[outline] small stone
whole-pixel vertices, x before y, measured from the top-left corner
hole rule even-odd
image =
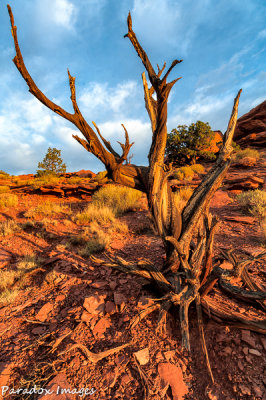
[[[53,309],[53,304],[51,303],[46,303],[39,311],[36,315],[36,319],[42,322],[46,321],[48,317],[48,315]]]
[[[92,331],[95,338],[103,338],[104,336],[105,331],[112,325],[110,320],[107,318],[103,317],[97,322]]]
[[[114,295],[114,301],[116,305],[121,305],[127,301],[127,299],[125,295],[121,293],[117,292],[115,292]]]
[[[107,284],[107,282],[105,281],[97,281],[93,283],[92,282],[91,287],[96,288],[102,288],[106,286]]]
[[[248,347],[244,347],[243,349],[243,353],[246,355],[248,355]]]
[[[105,307],[105,301],[106,295],[93,295],[86,298],[85,298],[83,306],[89,313],[99,315],[103,315]]]
[[[247,386],[243,384],[239,384],[239,388],[242,394],[245,395],[251,395],[251,389]]]
[[[66,297],[64,294],[59,294],[61,295],[58,295],[55,299],[56,302],[64,301]]]
[[[257,356],[261,356],[261,354],[258,350],[254,349],[249,349],[249,353]]]
[[[1,387],[8,386],[10,375],[11,377],[12,369],[13,369],[15,365],[12,363],[8,363],[0,362],[0,385]],[[0,393],[0,397],[1,399],[1,395]]]
[[[232,348],[228,346],[226,346],[223,351],[226,355],[231,355],[232,352]]]
[[[109,286],[111,290],[115,290],[116,286],[117,288],[117,283],[115,281],[111,281],[110,283],[109,281]]]
[[[111,301],[107,301],[105,305],[105,309],[106,313],[111,314],[115,313],[116,312],[116,308],[115,304]]]
[[[134,353],[134,354],[138,361],[140,365],[146,365],[149,361],[149,349],[147,348],[143,348],[145,349],[139,350],[139,351]]]
[[[89,324],[90,320],[93,318],[93,314],[90,314],[86,311],[84,311],[81,316],[81,320],[87,324]]]
[[[38,335],[42,334],[46,331],[46,327],[42,326],[41,326],[34,328],[32,331],[32,332],[34,335]]]
[[[266,352],[266,338],[261,336],[260,335],[260,339],[264,349]]]
[[[248,344],[253,348],[256,347],[256,343],[254,338],[250,335],[250,331],[248,330],[242,330],[241,334],[242,336],[242,341],[243,341]]]
[[[167,361],[173,361],[175,354],[176,353],[175,350],[171,350],[173,351],[167,351],[163,353],[166,360]]]
[[[244,366],[242,362],[240,361],[238,361],[238,366],[241,371],[245,370],[244,369]]]
[[[183,400],[185,395],[188,393],[188,388],[184,381],[183,375],[181,367],[170,363],[160,363],[158,366],[158,372],[161,379],[161,383],[160,385],[162,389],[169,385],[171,386],[173,400]]]
[[[48,394],[43,390],[44,393],[40,396],[39,395],[38,400],[55,400],[55,396],[57,400],[73,400],[74,398],[73,394],[70,394],[73,389],[72,385],[70,385],[64,373],[60,373],[54,377],[48,384],[46,387],[46,390],[49,390],[49,394]],[[68,393],[66,393],[66,392],[68,388]]]

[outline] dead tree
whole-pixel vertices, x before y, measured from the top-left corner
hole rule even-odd
[[[109,177],[115,182],[144,192],[147,196],[149,208],[158,232],[164,242],[166,253],[166,261],[160,270],[150,263],[145,261],[137,264],[127,262],[120,258],[111,259],[108,265],[124,272],[141,276],[158,288],[163,296],[157,300],[134,321],[133,326],[142,318],[155,309],[159,310],[158,326],[163,327],[167,313],[172,305],[178,307],[183,348],[190,350],[188,312],[191,303],[195,302],[203,348],[208,362],[203,330],[201,309],[206,310],[213,318],[260,332],[266,332],[266,322],[260,318],[255,319],[248,316],[242,316],[232,307],[226,307],[214,297],[207,296],[216,283],[230,297],[254,303],[265,309],[265,292],[253,281],[248,272],[247,265],[263,257],[266,253],[253,257],[244,258],[232,252],[223,252],[223,256],[215,260],[213,256],[214,235],[218,225],[218,220],[210,215],[208,210],[211,198],[220,185],[229,167],[232,150],[232,141],[237,119],[238,106],[241,89],[235,99],[232,112],[219,154],[214,165],[190,198],[182,213],[178,211],[169,181],[173,171],[167,171],[164,164],[164,158],[167,136],[167,102],[171,89],[180,78],[167,82],[170,72],[183,60],[174,60],[165,73],[166,64],[156,72],[132,29],[132,21],[130,13],[127,20],[128,32],[125,36],[131,41],[146,70],[151,86],[147,83],[145,71],[142,75],[146,108],[150,118],[152,130],[152,142],[148,156],[149,167],[125,164],[131,147],[127,130],[122,124],[125,134],[125,144],[121,143],[122,155],[118,154],[103,136],[96,124],[92,122],[94,129],[85,120],[78,106],[76,97],[75,78],[68,73],[73,113],[68,112],[47,98],[37,86],[25,66],[18,42],[17,33],[11,8],[8,6],[16,54],[14,62],[33,95],[47,107],[76,126],[85,138],[72,135],[87,151],[95,155],[105,166]],[[224,270],[221,265],[223,258],[227,258],[233,265],[232,270]],[[232,280],[237,277],[241,277],[245,288],[234,285]],[[93,259],[100,263],[104,261]],[[152,95],[156,93],[156,100]]]

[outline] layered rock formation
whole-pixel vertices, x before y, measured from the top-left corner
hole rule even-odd
[[[238,119],[236,128],[234,136],[234,141],[242,147],[255,147],[260,148],[265,147],[266,143],[266,101],[265,101],[254,108],[247,113],[242,116]]]

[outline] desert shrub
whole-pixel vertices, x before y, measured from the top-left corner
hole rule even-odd
[[[11,207],[16,207],[18,204],[18,198],[16,195],[8,193],[3,193],[1,194],[0,195],[0,209]]]
[[[197,173],[201,174],[205,172],[205,167],[204,169],[203,165],[199,164],[194,164],[190,166],[192,170],[196,173]]]
[[[189,187],[185,187],[183,188],[182,188],[178,191],[174,193],[174,201],[177,208],[180,212],[181,212],[184,207],[191,196],[193,192],[193,189]]]
[[[0,188],[0,193],[6,193],[10,191],[10,187],[9,186],[1,185]]]
[[[109,235],[98,229],[93,235],[93,236],[79,252],[79,254],[83,257],[87,257],[94,253],[97,253],[103,251],[109,243],[110,240]]]
[[[26,285],[26,278],[27,274],[33,270],[38,268],[40,265],[40,260],[34,255],[27,255],[23,257],[17,264],[15,270],[0,270],[0,305],[4,305],[12,303],[18,293],[18,288],[24,288]]]
[[[13,220],[7,220],[5,221],[0,223],[0,236],[8,236],[13,234],[17,231],[20,230],[20,226]]]
[[[257,161],[260,157],[260,153],[256,150],[251,148],[247,148],[242,150],[237,150],[235,154],[233,156],[233,160],[236,161],[240,161],[245,158],[255,158]]]
[[[51,174],[46,174],[31,180],[27,181],[27,183],[26,184],[31,186],[36,189],[40,188],[41,186],[48,185],[57,185],[61,183],[64,179],[64,178]]]
[[[73,185],[81,183],[87,180],[90,180],[87,178],[78,177],[72,176],[74,177],[67,178],[67,181],[65,181],[69,184],[73,184]]]
[[[181,180],[185,179],[187,180],[191,180],[194,174],[194,172],[191,166],[184,166],[179,168],[174,172],[173,177],[176,179]]]
[[[77,224],[81,225],[91,223],[89,222],[95,221],[101,224],[112,222],[116,219],[115,218],[113,211],[110,207],[104,206],[100,207],[96,204],[91,203],[88,206],[85,210],[75,215],[74,220]]]
[[[142,194],[140,191],[122,186],[114,185],[110,184],[103,187],[93,195],[92,200],[93,204],[101,208],[101,207],[106,206],[113,210],[115,215],[120,215],[126,212],[135,208],[138,204],[138,200],[141,198]]]
[[[70,212],[70,211],[69,207],[63,204],[50,202],[48,201],[49,202],[42,203],[33,208],[30,209],[24,213],[24,216],[28,218],[32,218],[38,215],[50,216],[51,215],[61,213],[66,213]]]
[[[118,221],[120,220],[115,220],[112,224],[111,228],[109,228],[108,232],[111,233],[117,232],[118,233],[128,233],[128,225],[125,223]]]
[[[173,163],[174,166],[178,166],[186,164],[194,164],[198,158],[202,158],[210,160],[215,159],[215,155],[211,148],[211,143],[215,136],[209,124],[201,121],[197,121],[189,126],[184,125],[180,125],[175,129],[172,130],[167,136],[166,154],[168,163]]]
[[[10,178],[10,175],[4,171],[2,170],[0,170],[0,179],[6,179]]]
[[[38,163],[38,167],[41,170],[37,170],[37,176],[43,176],[47,174],[56,174],[65,173],[66,171],[66,166],[63,162],[62,158],[61,157],[61,150],[54,148],[49,147],[43,161]]]
[[[243,211],[253,215],[261,220],[265,218],[266,218],[266,191],[257,189],[257,190],[252,191],[252,190],[239,194],[236,199],[240,206],[242,207]]]
[[[102,184],[108,182],[107,171],[105,170],[106,171],[102,171],[96,174],[96,176],[94,178],[95,181]]]

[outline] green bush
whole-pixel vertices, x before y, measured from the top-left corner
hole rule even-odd
[[[93,204],[101,208],[101,207],[106,206],[112,209],[115,215],[120,215],[137,207],[139,199],[141,198],[142,194],[140,191],[122,186],[114,185],[110,184],[103,187],[93,195],[92,200]]]
[[[18,204],[18,198],[16,195],[7,193],[4,193],[0,194],[0,210],[5,208],[12,207],[16,207]]]
[[[42,176],[48,174],[56,174],[65,173],[66,171],[66,164],[64,164],[62,159],[61,156],[61,150],[54,148],[49,147],[43,161],[38,163],[38,167],[41,170],[37,170],[37,176]]]
[[[252,190],[245,192],[243,192],[236,197],[237,201],[244,211],[250,214],[255,216],[261,220],[265,218],[266,218],[266,191],[260,190],[259,189],[252,191]]]
[[[183,166],[185,167],[181,167],[176,170],[173,175],[174,178],[180,180],[186,179],[187,180],[191,180],[193,178],[194,174],[194,172],[191,166]]]
[[[211,151],[211,142],[215,136],[209,124],[201,121],[197,121],[189,126],[184,125],[180,125],[175,129],[172,130],[167,136],[166,153],[167,159],[167,163],[171,163],[175,166],[180,166],[188,164],[195,164],[196,160],[200,158],[211,160],[215,159],[216,157],[213,151]]]

